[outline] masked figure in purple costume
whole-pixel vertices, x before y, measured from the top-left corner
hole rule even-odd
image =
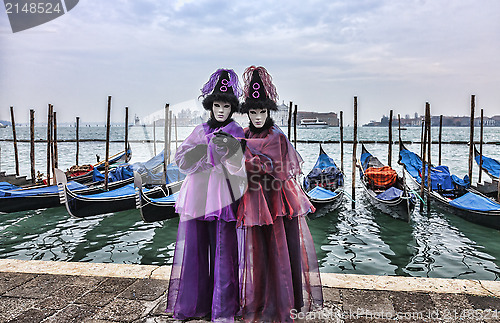
[[[241,111],[248,114],[250,121],[249,128],[245,128],[246,146],[245,155],[248,180],[248,188],[240,202],[238,210],[238,225],[241,229],[240,242],[241,296],[242,314],[245,321],[260,322],[284,322],[293,321],[293,314],[302,311],[306,312],[322,306],[323,299],[317,259],[313,241],[306,220],[305,214],[316,210],[302,191],[297,180],[301,170],[302,159],[283,133],[270,117],[270,110],[277,110],[276,101],[278,97],[271,77],[263,67],[250,66],[244,73],[244,89],[245,101],[241,107]]]
[[[239,139],[244,137],[243,128],[230,118],[239,106],[239,89],[237,76],[233,70],[220,69],[213,74],[202,90],[204,108],[210,111],[210,118],[207,122],[196,127],[180,146],[175,155],[175,160],[180,170],[186,175],[176,203],[176,211],[180,216],[176,245],[168,294],[167,312],[173,312],[176,319],[210,316],[213,321],[232,321],[239,308],[238,257],[236,226],[236,213],[239,201],[245,189],[246,181],[244,158]]]

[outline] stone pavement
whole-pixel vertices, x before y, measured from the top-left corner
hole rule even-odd
[[[175,320],[165,312],[165,295],[168,285],[169,267],[130,265],[8,260],[0,260],[0,322],[171,322]],[[491,322],[500,322],[500,282],[356,275],[322,274],[325,305],[322,310],[308,313],[291,313],[298,321],[307,322]],[[189,322],[203,322],[207,320],[193,320]]]

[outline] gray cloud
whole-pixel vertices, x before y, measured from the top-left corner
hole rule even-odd
[[[69,13],[49,23],[21,33],[11,34],[4,20],[0,26],[0,60],[2,64],[0,106],[17,105],[25,116],[29,108],[45,109],[47,103],[57,101],[63,110],[59,117],[70,121],[83,110],[91,120],[103,120],[106,95],[113,95],[117,107],[128,105],[139,114],[147,114],[161,108],[165,102],[174,103],[197,97],[199,89],[213,71],[220,67],[232,67],[241,75],[245,67],[254,64],[266,66],[273,76],[282,99],[296,101],[303,109],[346,111],[346,120],[350,117],[353,95],[358,95],[366,112],[362,114],[362,123],[388,113],[388,108],[401,109],[400,113],[422,111],[426,100],[432,102],[435,113],[467,114],[467,97],[475,92],[489,115],[495,113],[499,100],[499,45],[496,41],[500,25],[495,15],[499,11],[500,3],[494,0],[453,2],[443,1],[265,1],[258,2],[198,1],[181,0],[175,1],[109,1],[83,0]],[[117,111],[116,118],[121,119],[121,112]]]

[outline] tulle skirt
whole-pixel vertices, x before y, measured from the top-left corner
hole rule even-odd
[[[238,245],[235,221],[227,222],[222,220],[206,221],[194,219],[179,222],[178,233],[168,292],[167,312],[173,312],[175,318],[181,320],[196,317],[203,317],[210,314],[212,321],[225,322],[232,322],[239,309],[238,260]]]
[[[311,212],[315,212],[315,208],[301,189],[299,185],[295,180],[291,178],[285,181],[278,180],[268,175],[264,175],[255,180],[251,177],[248,183],[248,189],[242,197],[237,212],[238,226],[251,226],[270,225],[274,222],[276,218],[283,217],[289,218],[296,217],[301,217]]]
[[[258,322],[291,322],[293,310],[307,312],[321,306],[323,302],[322,289],[319,273],[319,269],[313,242],[305,217],[295,217],[291,219],[284,217],[277,217],[272,225],[268,225],[245,227],[239,229],[240,251],[240,286],[242,314],[245,321]]]

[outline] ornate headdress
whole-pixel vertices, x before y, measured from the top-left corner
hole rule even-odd
[[[201,90],[201,96],[204,97],[202,104],[206,110],[211,110],[214,101],[229,102],[231,105],[233,113],[238,110],[239,103],[238,98],[241,94],[241,90],[239,86],[238,75],[231,69],[219,69],[211,75],[209,81],[205,84]]]
[[[244,83],[244,93],[245,101],[241,106],[240,113],[247,113],[251,109],[259,109],[261,108],[271,110],[277,110],[276,102],[278,99],[278,95],[275,87],[272,82],[272,78],[265,68],[261,66],[258,67],[254,66],[250,66],[245,71],[243,75]]]

